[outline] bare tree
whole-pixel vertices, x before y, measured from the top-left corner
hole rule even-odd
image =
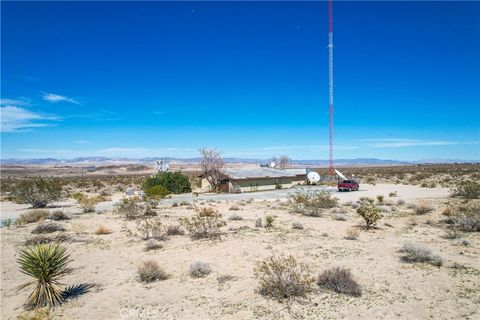
[[[220,182],[222,176],[221,171],[225,163],[220,153],[215,149],[201,148],[197,150],[200,152],[202,158],[200,164],[204,175],[207,180],[211,186],[213,190],[218,190]]]
[[[280,156],[280,157],[278,161],[279,161],[279,167],[283,169],[289,166],[290,162],[290,158],[288,156],[284,155]]]

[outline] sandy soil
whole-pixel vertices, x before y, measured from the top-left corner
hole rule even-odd
[[[449,240],[443,237],[446,229],[439,221],[449,193],[447,189],[392,185],[364,186],[364,191],[336,194],[341,203],[361,197],[383,194],[392,202],[402,198],[408,203],[426,202],[434,206],[435,211],[418,217],[404,205],[396,205],[397,211],[386,213],[376,230],[362,231],[358,240],[345,240],[346,230],[352,226],[362,225],[362,221],[350,206],[343,207],[347,212],[348,221],[336,221],[334,210],[326,210],[322,218],[307,217],[287,212],[281,200],[256,200],[249,202],[223,198],[197,199],[200,203],[216,208],[226,218],[234,213],[241,215],[244,220],[228,222],[220,240],[191,240],[188,235],[174,236],[163,242],[164,248],[146,253],[143,249],[145,242],[135,235],[135,223],[125,221],[108,210],[101,214],[82,214],[62,223],[76,240],[67,244],[75,271],[64,279],[65,286],[80,283],[92,283],[96,286],[89,292],[55,309],[55,317],[65,319],[457,319],[478,319],[480,299],[480,235],[476,233],[462,233],[462,239]],[[306,299],[293,302],[288,310],[285,305],[264,297],[256,292],[258,283],[253,274],[254,263],[275,253],[294,255],[298,260],[310,265],[313,275],[333,266],[348,266],[365,291],[359,299],[316,288]],[[2,270],[1,301],[2,319],[13,319],[23,311],[22,305],[29,293],[29,288],[15,292],[15,287],[29,279],[21,274],[15,261],[35,224],[24,227],[1,230],[1,264]],[[409,264],[402,262],[398,250],[407,239],[413,239],[435,249],[446,261],[438,268],[427,264]],[[137,264],[148,259],[156,260],[170,275],[169,279],[145,285],[138,280]],[[168,224],[177,224],[179,217],[193,214],[190,205],[171,207],[172,199],[162,203],[156,213]],[[188,275],[189,264],[198,260],[210,263],[213,270],[206,278],[194,279]],[[270,229],[254,227],[256,219],[267,214],[276,214],[275,227]],[[94,235],[94,229],[102,224],[112,229],[113,233],[106,235]],[[292,222],[300,222],[305,226],[305,230],[292,230]],[[223,283],[217,277],[226,275],[234,277]],[[11,208],[9,203],[2,203],[2,214]],[[397,198],[388,198],[388,192],[398,191]],[[238,205],[239,211],[228,210],[233,205]],[[451,268],[455,262],[466,268]],[[468,240],[469,246],[462,245],[461,240]]]

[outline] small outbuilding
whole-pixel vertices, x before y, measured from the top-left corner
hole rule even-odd
[[[288,188],[298,185],[304,184],[307,178],[307,174],[305,169],[278,169],[266,167],[260,167],[256,168],[229,168],[222,170],[221,189],[224,192],[238,193],[243,192],[252,192],[264,190],[268,190]],[[202,177],[201,187],[204,191],[210,189],[210,185],[205,177]]]

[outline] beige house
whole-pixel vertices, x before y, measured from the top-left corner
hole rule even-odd
[[[305,169],[279,169],[264,167],[259,167],[257,168],[244,168],[246,169],[228,168],[223,170],[223,176],[221,180],[221,188],[223,192],[239,193],[242,192],[252,192],[264,190],[270,190],[284,188],[288,188],[305,183],[307,178]],[[206,178],[201,177],[201,190],[210,190],[210,185]]]

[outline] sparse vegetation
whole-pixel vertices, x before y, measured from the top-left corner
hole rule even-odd
[[[479,199],[480,197],[480,183],[476,181],[472,180],[464,180],[466,181],[462,181],[455,186],[452,191],[453,196],[468,199]]]
[[[273,256],[265,260],[257,263],[254,270],[255,277],[259,280],[259,293],[263,295],[271,297],[281,301],[285,299],[290,299],[296,297],[305,297],[307,293],[311,291],[314,280],[310,275],[309,271],[306,265],[298,262],[293,256],[281,256],[279,257]]]
[[[211,267],[209,263],[201,262],[202,261],[197,261],[193,263],[192,263],[189,268],[189,273],[192,277],[197,278],[205,277],[206,276],[212,272],[212,271]]]
[[[62,185],[57,180],[41,178],[30,178],[22,180],[16,184],[13,190],[13,196],[15,200],[20,203],[30,204],[34,208],[41,208],[45,207],[50,203],[61,199],[62,191]]]
[[[305,191],[305,192],[299,191],[291,195],[290,194],[289,203],[290,207],[293,212],[308,216],[321,216],[323,209],[332,208],[338,205],[338,199],[334,197],[333,198],[329,192],[322,191],[312,192]]]
[[[405,242],[401,250],[405,254],[401,257],[403,261],[412,263],[417,262],[422,262],[431,264],[435,266],[440,266],[444,263],[442,257],[432,251],[431,249],[424,245],[413,241]]]
[[[191,185],[188,177],[180,172],[161,172],[156,175],[152,177],[146,179],[143,184],[143,189],[148,197],[150,193],[154,198],[162,198],[171,193],[178,194],[183,193],[187,193],[191,192]],[[158,188],[159,185],[162,188]]]
[[[149,260],[142,262],[138,267],[138,271],[139,277],[141,282],[148,282],[146,283],[162,280],[168,279],[168,275],[155,261],[151,260]]]
[[[30,238],[25,241],[24,245],[27,246],[32,246],[40,244],[55,243],[59,243],[66,242],[70,241],[71,237],[67,234],[64,233],[60,233],[54,236],[37,235]]]
[[[158,240],[152,239],[150,239],[146,241],[144,249],[146,251],[155,250],[163,248],[163,245]]]
[[[138,232],[140,233],[141,238],[146,240],[151,238],[159,240],[166,240],[167,236],[166,230],[160,218],[154,217],[155,218],[139,220],[136,224]]]
[[[347,234],[345,238],[349,240],[357,240],[360,234],[360,230],[359,229],[355,227],[350,227],[352,228],[347,229]]]
[[[377,195],[377,197],[376,197],[378,202],[380,205],[384,203],[384,196],[382,195]]]
[[[56,221],[69,220],[69,216],[68,216],[61,210],[56,210],[52,212],[48,215],[48,218]]]
[[[262,219],[261,218],[257,218],[255,222],[255,227],[257,228],[261,228],[263,226],[262,221]]]
[[[229,216],[228,220],[243,220],[243,217],[241,215],[235,214],[233,214]]]
[[[46,210],[32,210],[25,214],[21,214],[17,219],[17,224],[35,223],[42,222],[48,217],[48,211]]]
[[[480,232],[480,202],[476,201],[470,201],[469,203],[463,204],[458,205],[451,210],[449,214],[449,218],[455,227],[462,231],[473,232]]]
[[[336,292],[358,297],[362,295],[362,291],[361,287],[353,278],[351,274],[350,270],[342,267],[335,267],[324,271],[319,277],[317,283],[320,287],[332,290]]]
[[[26,308],[51,307],[57,305],[63,301],[62,291],[59,285],[61,279],[72,270],[68,267],[70,260],[65,248],[58,244],[40,244],[21,251],[17,261],[20,266],[21,272],[35,279],[22,285],[18,289],[22,289],[31,285],[35,285],[35,289],[29,296],[25,304]]]
[[[113,232],[111,229],[104,225],[101,225],[97,227],[94,233],[97,235],[102,235],[109,234]]]
[[[266,215],[265,218],[265,228],[269,228],[273,227],[273,224],[275,220],[275,217],[272,215]]]
[[[423,215],[432,211],[433,211],[433,207],[426,203],[421,203],[421,204],[417,206],[413,209],[415,214],[418,215]]]
[[[298,229],[303,230],[304,228],[303,224],[299,222],[296,222],[292,223],[292,229]]]
[[[362,204],[357,210],[357,212],[365,221],[367,229],[368,229],[375,226],[378,221],[382,218],[382,216],[380,212],[380,209],[375,206],[371,204]]]
[[[181,224],[187,229],[191,237],[195,239],[204,238],[209,238],[218,237],[220,234],[220,228],[226,225],[226,222],[222,219],[222,215],[217,211],[210,207],[204,207],[200,209],[196,209],[196,214],[190,217],[182,217],[179,219]]]
[[[150,199],[162,199],[164,198],[171,193],[171,192],[161,185],[155,185],[144,189],[144,191],[146,196]],[[155,179],[153,178],[148,178],[151,179]]]
[[[179,235],[184,235],[185,233],[185,232],[181,227],[180,225],[169,225],[167,228],[166,233],[168,236]]]

